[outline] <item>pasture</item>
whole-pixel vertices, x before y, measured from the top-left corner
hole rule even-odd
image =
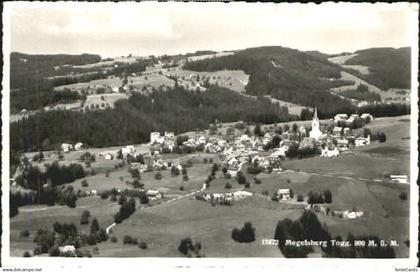
[[[70,208],[66,206],[57,206],[35,205],[20,207],[18,215],[10,219],[10,242],[11,256],[21,257],[26,250],[32,251],[36,245],[32,242],[35,234],[38,229],[43,229],[52,230],[54,222],[65,223],[74,223],[78,229],[85,233],[89,233],[89,225],[81,225],[80,222],[81,215],[84,210],[89,210],[91,215],[90,219],[96,217],[101,228],[105,228],[109,225],[113,223],[113,216],[119,209],[119,205],[115,202],[111,202],[109,199],[103,200],[98,197],[86,197],[78,200],[76,208]],[[20,237],[20,231],[27,230],[31,233],[28,238]]]
[[[130,96],[124,93],[108,93],[106,94],[96,94],[88,95],[86,100],[83,104],[83,109],[86,111],[91,111],[100,109],[113,108],[116,101],[123,99],[128,99],[129,97]]]
[[[180,79],[179,84],[184,85],[189,89],[195,90],[196,88],[201,86],[203,88],[204,81],[208,80],[209,84],[213,85],[218,84],[219,86],[227,88],[241,93],[245,93],[245,87],[248,82],[249,76],[240,70],[226,70],[211,72],[200,72],[185,70],[178,69],[174,69],[167,72],[166,73],[172,76],[174,76]]]
[[[305,197],[310,190],[318,192],[327,189],[331,189],[333,197],[333,203],[326,205],[336,210],[350,210],[355,209],[364,211],[365,215],[359,219],[350,220],[319,214],[320,221],[326,224],[332,235],[346,237],[348,233],[377,235],[386,240],[392,239],[397,240],[400,246],[395,249],[398,257],[408,257],[408,248],[403,244],[408,237],[408,201],[399,200],[399,192],[408,190],[405,186],[366,182],[337,178],[332,178],[296,173],[286,173],[278,175],[259,174],[262,184],[256,185],[252,184],[248,191],[257,191],[254,196],[235,202],[232,206],[212,205],[206,202],[197,200],[191,197],[172,202],[145,208],[137,211],[128,219],[122,223],[114,227],[112,235],[118,238],[118,243],[107,242],[99,244],[99,256],[128,257],[182,257],[177,248],[182,238],[189,237],[202,243],[202,252],[208,257],[282,257],[281,253],[276,246],[261,246],[261,239],[272,238],[278,221],[286,218],[295,219],[299,217],[303,211],[304,205],[295,201],[273,202],[267,197],[261,195],[258,191],[264,188],[272,193],[279,188],[291,188],[296,194],[303,194]],[[250,221],[256,229],[256,241],[249,244],[241,244],[232,240],[230,236],[233,228],[242,226],[245,221]],[[148,244],[148,249],[142,250],[135,246],[122,244],[124,235],[129,235]],[[215,188],[220,180],[216,180],[211,182],[210,191]],[[222,192],[222,189],[214,191]]]

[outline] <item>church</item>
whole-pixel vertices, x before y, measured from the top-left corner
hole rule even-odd
[[[317,116],[317,110],[315,106],[313,121],[312,119],[312,128],[309,134],[310,137],[315,139],[317,140],[323,137],[324,136],[322,132],[320,130],[320,124],[319,120]]]

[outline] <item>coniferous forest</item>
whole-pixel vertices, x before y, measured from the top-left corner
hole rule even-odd
[[[11,124],[11,150],[16,151],[24,151],[47,150],[58,148],[61,143],[66,142],[72,143],[81,142],[93,147],[102,147],[147,142],[152,131],[171,131],[179,133],[196,129],[206,129],[209,125],[217,120],[221,122],[231,122],[241,120],[251,122],[270,123],[288,121],[288,109],[272,103],[267,99],[246,97],[224,88],[213,86],[206,92],[193,92],[177,87],[169,91],[157,91],[150,95],[133,94],[128,100],[120,100],[115,104],[115,108],[88,112],[63,111],[59,110],[39,113]]]

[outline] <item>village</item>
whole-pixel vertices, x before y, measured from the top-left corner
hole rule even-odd
[[[145,145],[148,151],[143,148],[137,151],[135,145],[130,145],[111,151],[101,151],[98,156],[108,161],[119,160],[127,162],[129,169],[137,171],[141,174],[148,172],[158,173],[168,169],[179,173],[188,166],[176,158],[166,158],[168,154],[186,154],[203,153],[216,155],[215,163],[219,165],[225,178],[238,178],[238,172],[241,176],[245,172],[256,174],[263,172],[278,175],[290,170],[283,169],[282,162],[289,159],[316,156],[327,159],[333,159],[345,154],[351,153],[353,149],[362,146],[368,146],[371,142],[371,132],[362,131],[359,129],[373,120],[373,116],[367,113],[350,115],[344,114],[337,114],[333,119],[325,120],[321,123],[317,116],[317,109],[315,108],[311,127],[299,126],[295,124],[290,128],[285,127],[279,130],[276,124],[262,129],[255,126],[252,134],[243,122],[238,122],[221,132],[222,124],[213,124],[208,131],[197,131],[190,135],[186,134],[176,135],[172,132],[152,132],[150,136],[150,142]],[[196,199],[227,205],[231,205],[235,201],[252,196],[251,192],[239,190],[235,192],[221,193],[201,193],[196,195]],[[309,202],[307,207],[316,211],[351,219],[363,216],[363,211],[331,211],[319,206],[319,204]],[[271,199],[281,202],[290,201],[293,197],[290,188],[279,188]],[[140,188],[151,200],[164,199],[165,192],[152,188],[148,189]],[[62,143],[60,152],[66,153],[83,150],[83,143],[70,144]],[[401,183],[407,183],[408,175],[391,175],[390,179],[394,182]],[[100,195],[101,191],[93,190],[84,192],[88,195]],[[204,184],[204,189],[208,185],[207,180]],[[303,198],[294,202],[302,202]],[[353,132],[354,127],[358,129]]]

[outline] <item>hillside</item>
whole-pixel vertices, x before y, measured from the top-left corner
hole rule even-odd
[[[62,54],[52,55],[42,55],[26,54],[15,52],[10,53],[10,81],[11,89],[28,87],[34,83],[34,81],[42,77],[51,76],[56,74],[54,67],[64,65],[84,65],[99,62],[102,58],[98,55],[89,54],[73,55]]]
[[[274,98],[298,104],[312,107],[316,104],[323,115],[340,109],[344,109],[350,107],[350,102],[341,99],[329,93],[328,89],[348,84],[348,82],[344,82],[339,80],[342,69],[339,65],[330,62],[319,55],[309,54],[293,49],[276,46],[271,47],[265,47],[251,48],[239,51],[232,55],[215,58],[189,62],[184,65],[184,69],[196,71],[214,71],[228,69],[232,70],[239,69],[250,75],[249,82],[246,88],[248,94],[257,96],[264,95],[270,95]]]
[[[410,61],[411,56],[409,46],[397,49],[391,48],[374,48],[356,51],[354,56],[348,59],[343,63],[346,65],[358,65],[367,66],[369,70],[368,74],[358,73],[358,76],[370,83],[384,90],[387,90],[391,88],[396,88],[409,89],[411,77],[410,68],[411,70]]]
[[[179,133],[196,129],[207,129],[216,119],[222,122],[232,122],[240,120],[254,122],[270,123],[288,121],[288,109],[272,103],[267,99],[258,99],[247,97],[228,89],[214,86],[205,92],[190,92],[180,87],[176,87],[169,91],[157,91],[150,95],[132,94],[128,100],[121,100],[116,103],[114,108],[100,111],[90,111],[86,113],[56,110],[57,111],[40,112],[30,117],[11,124],[11,149],[15,151],[33,151],[39,149],[48,150],[56,148],[63,142],[69,142],[74,143],[80,141],[92,147],[101,147],[148,142],[151,131],[171,131]],[[42,128],[37,127],[41,124]]]

